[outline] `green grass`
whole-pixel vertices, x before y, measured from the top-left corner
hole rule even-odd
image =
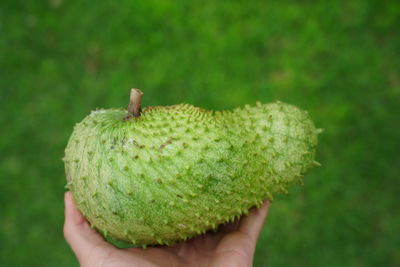
[[[318,159],[324,165],[307,175],[304,186],[292,186],[289,196],[280,196],[273,205],[257,249],[254,266],[400,266],[400,220],[398,203],[400,199],[400,121],[399,117],[400,89],[400,3],[396,1],[227,1],[66,1],[58,0],[42,1],[2,0],[0,5],[0,263],[5,266],[77,266],[75,258],[62,237],[64,177],[62,158],[65,145],[74,125],[96,107],[118,107],[127,105],[129,88],[136,87],[145,90],[144,105],[167,105],[185,102],[211,109],[223,109],[260,101],[267,102],[279,99],[299,106],[309,111],[317,126],[326,129],[320,139]]]

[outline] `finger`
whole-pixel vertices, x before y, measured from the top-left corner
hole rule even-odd
[[[219,227],[217,232],[213,233],[214,232],[208,232],[206,236],[208,237],[208,240],[210,240],[209,245],[210,249],[214,249],[223,237],[224,238],[227,234],[237,231],[238,228],[241,220],[237,219],[235,221],[227,223],[224,224]]]
[[[248,216],[242,218],[239,224],[238,230],[230,233],[225,236],[221,240],[216,249],[216,252],[221,258],[226,260],[226,254],[237,263],[242,262],[243,266],[251,265],[256,245],[257,240],[261,230],[264,223],[265,218],[268,212],[269,202],[265,202],[259,209],[252,209]]]
[[[84,218],[77,208],[76,208],[74,203],[73,200],[72,193],[70,192],[66,192],[64,197],[65,207],[65,223],[69,225],[79,225],[83,223],[85,221]]]
[[[75,206],[71,192],[66,192],[64,200],[65,202],[65,212],[64,235],[66,240],[78,258],[80,262],[84,262],[86,257],[90,256],[89,253],[91,251],[95,248],[102,250],[113,249],[114,247],[108,243],[93,229],[90,226],[78,209]]]
[[[217,246],[224,247],[227,245],[235,247],[237,244],[241,244],[240,247],[242,247],[245,242],[254,243],[254,245],[249,246],[250,249],[255,246],[255,243],[258,237],[259,232],[255,235],[250,234],[246,230],[244,233],[244,227],[253,227],[253,225],[248,225],[248,217],[254,217],[258,211],[254,209],[252,209],[247,217],[242,217],[237,219],[232,222],[221,225],[216,233],[209,232],[201,239],[197,238],[195,243],[202,243],[199,245],[213,249]],[[203,238],[206,238],[206,242],[204,242]],[[249,240],[244,240],[243,236],[244,237]],[[259,209],[266,208],[264,206]],[[261,214],[262,217],[266,215]],[[251,229],[255,231],[257,229]],[[262,223],[260,228],[262,228]]]
[[[238,228],[241,220],[237,219],[232,222],[231,222],[221,225],[219,229],[218,230],[219,233],[228,233],[234,231],[236,231]]]
[[[260,208],[254,208],[250,211],[249,215],[243,218],[242,219],[239,226],[238,230],[241,232],[245,233],[247,235],[255,242],[258,238],[264,224],[265,219],[268,213],[270,202],[266,200]]]

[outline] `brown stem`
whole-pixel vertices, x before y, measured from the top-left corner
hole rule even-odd
[[[129,114],[124,118],[127,120],[133,117],[139,117],[142,110],[141,107],[141,100],[143,93],[141,90],[132,88],[130,94],[130,100],[128,108],[128,110]]]

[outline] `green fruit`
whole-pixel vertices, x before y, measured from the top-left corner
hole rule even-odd
[[[148,107],[133,114],[138,117],[127,116],[127,109],[95,110],[75,127],[66,149],[64,158],[68,185],[79,208],[92,226],[114,239],[127,241],[139,245],[164,244],[168,245],[198,235],[247,213],[252,206],[258,206],[266,199],[272,199],[273,195],[281,192],[286,193],[289,185],[295,182],[301,182],[305,171],[318,164],[314,159],[318,131],[314,126],[307,113],[291,105],[278,102],[248,106],[230,111],[217,112],[207,111],[187,104],[159,107]]]

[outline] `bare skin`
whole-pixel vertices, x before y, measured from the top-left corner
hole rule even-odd
[[[229,224],[224,225],[216,232],[211,232],[188,241],[170,247],[162,246],[149,247],[145,250],[141,248],[134,248],[120,249],[105,241],[88,223],[77,209],[73,201],[71,192],[65,193],[65,213],[64,236],[67,241],[76,255],[81,266],[86,267],[116,267],[141,266],[145,267],[156,266],[206,266],[215,267],[226,266],[233,267],[252,266],[254,251],[255,253],[256,243],[263,226],[270,205],[267,201],[258,209],[253,208],[250,212],[248,216]]]

